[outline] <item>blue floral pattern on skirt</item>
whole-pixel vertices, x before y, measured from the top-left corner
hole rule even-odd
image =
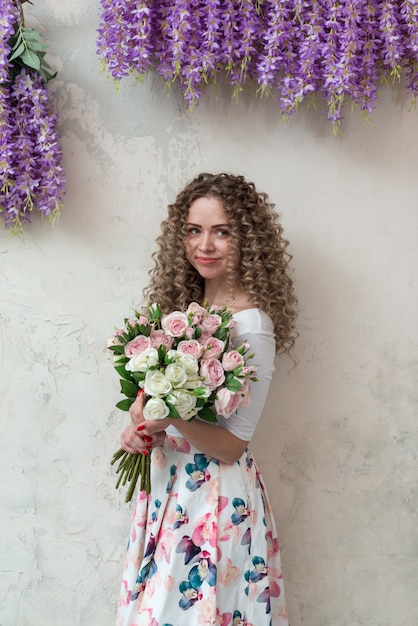
[[[153,492],[147,497],[145,492],[139,492],[133,518],[117,613],[116,626],[288,626],[278,541],[267,493],[255,461],[248,449],[236,464],[227,465],[201,453],[182,438],[167,437],[164,446],[153,450],[151,460],[151,477]]]

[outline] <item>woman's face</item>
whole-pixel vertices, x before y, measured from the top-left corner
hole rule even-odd
[[[189,262],[205,280],[217,280],[225,278],[231,261],[229,255],[230,251],[231,237],[227,216],[220,200],[215,197],[203,197],[195,200],[190,206],[186,224],[186,240],[185,245],[186,257]]]

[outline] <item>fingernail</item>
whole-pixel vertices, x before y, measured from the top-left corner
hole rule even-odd
[[[146,436],[147,435],[143,436],[144,441],[148,442],[152,442],[152,437]]]
[[[145,428],[145,424],[141,424],[137,426],[136,431],[138,432],[144,429]]]
[[[139,391],[137,393],[137,397],[138,397],[142,394],[144,390],[143,389],[139,389]]]
[[[149,451],[147,450],[145,450],[141,453],[146,456],[150,455],[149,454]]]
[[[152,449],[152,445],[150,444],[146,446],[147,450],[151,450]]]

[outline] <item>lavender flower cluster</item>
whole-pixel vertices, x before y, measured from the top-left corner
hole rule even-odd
[[[418,3],[414,0],[180,0],[169,0],[101,0],[100,24],[98,31],[98,53],[113,78],[117,80],[130,74],[141,77],[152,68],[166,81],[179,83],[185,100],[190,107],[198,103],[206,84],[215,80],[217,74],[225,72],[237,96],[247,81],[257,86],[257,93],[264,95],[277,95],[282,113],[286,115],[293,113],[301,102],[320,94],[326,101],[328,119],[337,127],[341,124],[346,103],[357,106],[366,116],[375,108],[379,84],[384,80],[394,81],[404,75],[406,91],[415,97],[418,92]]]
[[[0,0],[0,211],[6,227],[13,232],[21,232],[23,225],[30,221],[31,212],[35,210],[48,217],[51,222],[55,221],[59,214],[65,189],[65,178],[61,163],[62,151],[56,130],[57,116],[53,111],[49,92],[40,73],[18,61],[18,57],[12,61],[13,53],[11,43],[20,23],[21,15],[16,3],[9,0]]]

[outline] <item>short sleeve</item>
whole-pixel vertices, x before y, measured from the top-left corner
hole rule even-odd
[[[237,345],[246,340],[250,345],[250,353],[254,353],[254,357],[248,361],[248,364],[257,366],[257,381],[250,383],[251,401],[248,407],[241,409],[227,419],[217,415],[218,424],[223,427],[242,440],[250,441],[253,435],[265,404],[274,370],[275,350],[275,342],[273,322],[267,314],[257,309],[248,309],[233,315],[237,323],[235,336],[233,343]]]

